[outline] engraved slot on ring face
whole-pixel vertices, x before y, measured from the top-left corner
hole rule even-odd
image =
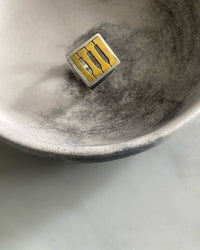
[[[109,60],[110,65],[112,66],[116,64],[117,62],[117,61],[113,55],[111,53],[107,47],[103,42],[101,38],[100,37],[96,37],[93,41],[95,44],[96,46],[97,44],[100,49],[106,56]]]
[[[79,59],[80,57],[76,54],[74,54],[71,58],[71,59],[74,63],[79,69],[90,83],[94,81],[95,79],[95,77],[87,71],[80,61]]]
[[[96,45],[94,46],[99,55],[100,55],[105,62],[109,64],[109,60],[99,47],[100,46]]]
[[[89,57],[93,62],[96,66],[97,67],[102,70],[101,64],[99,62],[89,50],[87,53],[87,54]]]
[[[95,44],[92,42],[90,42],[87,46],[86,44],[86,49],[91,52],[91,53],[99,63],[101,66],[102,71],[105,72],[111,68],[111,66],[106,62],[104,60],[100,55],[95,48]]]
[[[87,71],[91,74],[93,74],[93,71],[92,70],[86,62],[80,57],[79,60],[80,62]]]

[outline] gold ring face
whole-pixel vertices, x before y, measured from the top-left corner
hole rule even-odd
[[[95,86],[101,80],[120,64],[120,61],[106,42],[100,34],[96,34],[90,39],[84,43],[76,49],[70,52],[67,56],[67,60],[70,66],[76,75],[90,88]]]

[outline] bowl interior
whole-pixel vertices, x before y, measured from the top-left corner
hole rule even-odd
[[[1,134],[6,133],[22,142],[26,141],[30,144],[38,144],[42,151],[47,145],[52,148],[61,147],[66,148],[70,147],[101,146],[114,144],[129,141],[147,134],[156,130],[175,118],[193,105],[197,101],[200,90],[199,77],[200,53],[199,14],[200,6],[198,1],[179,0],[109,0],[75,0],[71,1],[61,0],[54,1],[44,0],[19,0],[0,1],[0,45],[1,49],[0,66],[0,120]],[[66,63],[66,54],[79,40],[88,38],[96,33],[101,34],[119,58],[121,62],[120,66],[100,85],[92,90],[87,89],[81,82],[76,79]]]

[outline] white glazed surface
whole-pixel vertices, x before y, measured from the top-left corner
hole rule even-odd
[[[179,132],[176,136],[166,143],[144,153],[125,159],[111,162],[94,164],[72,164],[41,159],[20,152],[1,143],[0,147],[0,250],[6,250],[87,250],[200,250],[200,244],[200,154],[200,118]]]

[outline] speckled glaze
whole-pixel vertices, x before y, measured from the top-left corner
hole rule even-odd
[[[0,134],[3,140],[29,152],[46,156],[71,160],[88,161],[100,161],[118,158],[141,152],[160,143],[184,124],[194,118],[200,111],[199,97],[200,89],[200,1],[192,0],[127,0],[123,1],[115,0],[106,1],[95,0],[55,1],[23,0],[18,2],[12,0],[0,3],[0,8],[3,14],[0,18],[0,45],[3,50],[0,60]],[[115,52],[121,61],[120,66],[102,83],[94,89],[89,89],[81,82],[76,79],[66,63],[65,56],[70,49],[84,39],[88,39],[96,33],[100,33]]]

